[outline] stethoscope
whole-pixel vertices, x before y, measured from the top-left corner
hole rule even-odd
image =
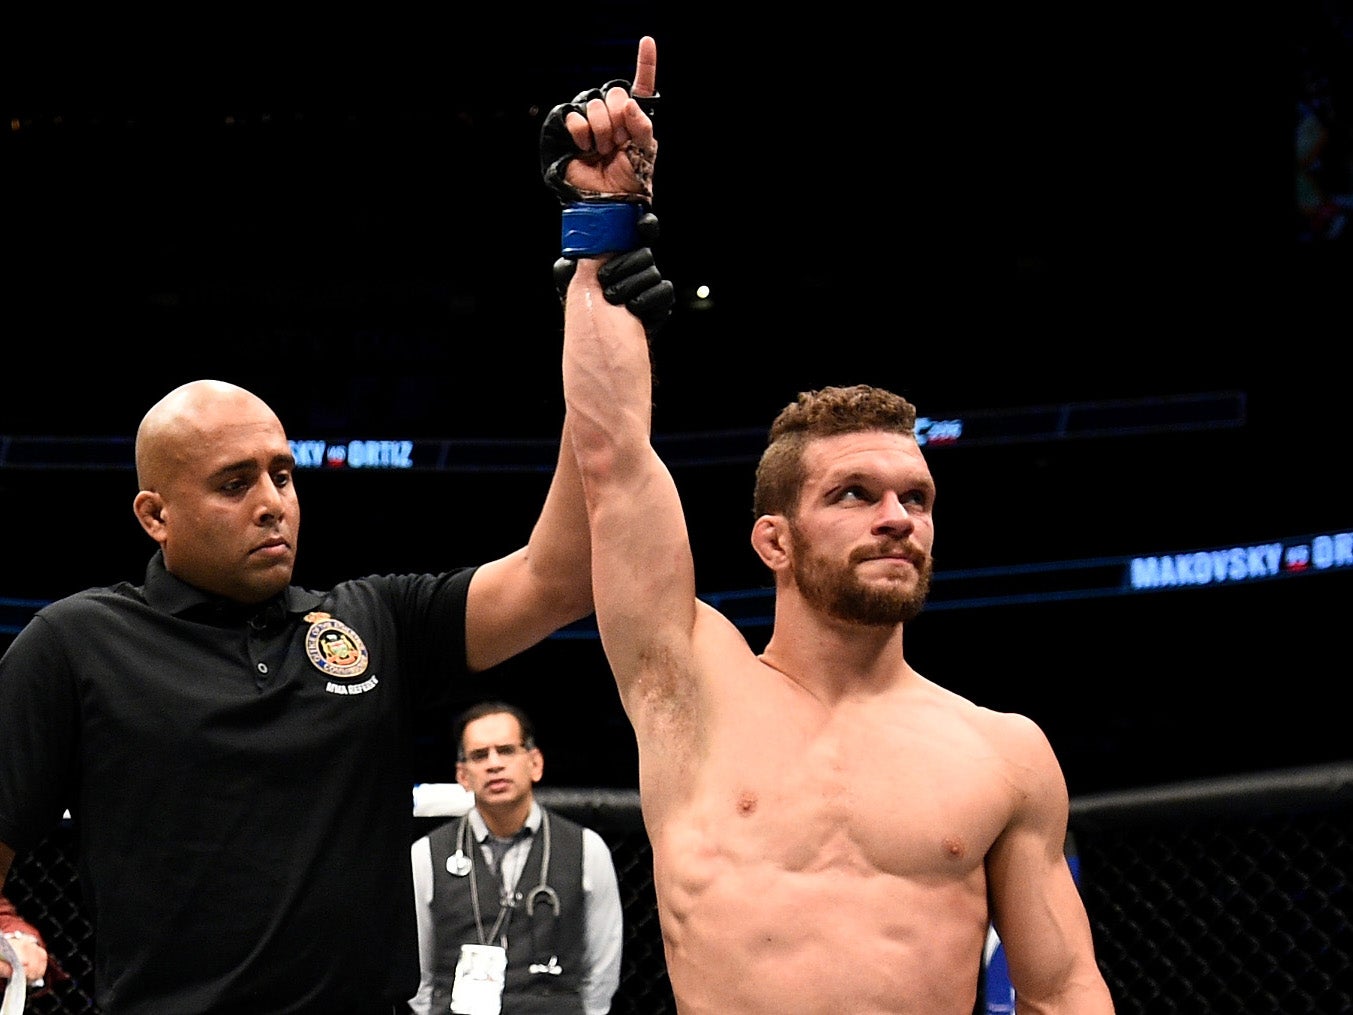
[[[561,909],[558,895],[548,882],[551,857],[551,825],[548,812],[542,810],[542,853],[540,883],[525,896],[526,911],[531,928],[533,954],[550,954],[548,963],[531,963],[529,973],[558,975],[562,972],[553,944],[554,921],[559,918]],[[480,944],[485,944],[498,938],[515,904],[513,892],[505,888],[500,894],[500,909],[493,926],[486,935],[484,931],[476,876],[477,866],[466,850],[468,813],[461,818],[458,826],[455,852],[445,861],[448,872],[457,877],[469,876],[472,905]],[[552,918],[542,933],[548,936],[548,947],[542,947],[546,942],[538,941],[538,925],[534,918],[536,907],[543,901],[552,911]],[[501,943],[506,950],[505,940]]]

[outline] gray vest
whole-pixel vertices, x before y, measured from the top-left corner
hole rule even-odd
[[[507,938],[507,965],[502,1015],[581,1015],[585,919],[582,883],[582,826],[542,808],[542,827],[533,835],[529,853],[498,936]],[[499,878],[486,862],[467,817],[436,827],[429,835],[433,881],[432,907],[435,963],[431,1012],[448,1013],[455,970],[462,944],[495,944],[501,941],[480,941],[471,896],[472,882],[477,888],[482,929],[486,937],[500,914]],[[473,876],[450,873],[447,861],[459,849],[473,866]],[[545,831],[549,826],[549,868],[542,888]],[[560,970],[556,973],[531,971],[532,966]]]

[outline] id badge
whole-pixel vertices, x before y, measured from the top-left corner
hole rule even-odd
[[[466,944],[462,947],[454,978],[450,1011],[459,1015],[500,1015],[507,960],[505,950],[499,946]]]

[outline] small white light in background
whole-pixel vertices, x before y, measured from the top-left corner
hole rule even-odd
[[[680,300],[687,310],[708,313],[713,311],[717,305],[713,297],[711,284],[702,283],[682,290]]]

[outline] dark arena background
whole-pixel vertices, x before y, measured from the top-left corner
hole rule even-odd
[[[1046,730],[1067,774],[1082,889],[1119,1012],[1350,1012],[1349,606],[1353,598],[1353,513],[1348,488],[1353,184],[1353,4],[1304,0],[1267,16],[1147,10],[1009,12],[1000,32],[930,12],[705,20],[686,7],[603,2],[573,13],[381,18],[286,26],[242,18],[181,30],[124,24],[15,27],[6,56],[0,424],[0,650],[42,603],[85,587],[140,577],[152,547],[132,518],[131,437],[144,411],[171,386],[204,375],[240,382],[271,402],[297,445],[304,523],[296,581],[316,589],[353,574],[446,568],[497,557],[523,543],[549,480],[563,408],[558,375],[562,316],[549,272],[559,243],[557,204],[540,182],[535,141],[545,111],[584,88],[631,74],[639,35],[658,39],[658,260],[680,295],[655,342],[655,434],[687,503],[700,592],[735,616],[753,644],[769,635],[767,579],[748,544],[752,475],[769,419],[802,388],[864,381],[893,388],[917,403],[939,492],[932,602],[906,634],[910,661],[927,676],[988,707],[1027,713]],[[582,622],[462,690],[461,704],[490,694],[518,700],[537,717],[549,791],[607,835],[621,868],[629,934],[618,1012],[669,1012],[631,737],[591,624]],[[45,930],[71,976],[29,1010],[91,1012],[88,926],[75,882],[76,842],[68,829],[17,863],[7,892]],[[420,740],[421,782],[454,779],[447,714],[429,715]]]

